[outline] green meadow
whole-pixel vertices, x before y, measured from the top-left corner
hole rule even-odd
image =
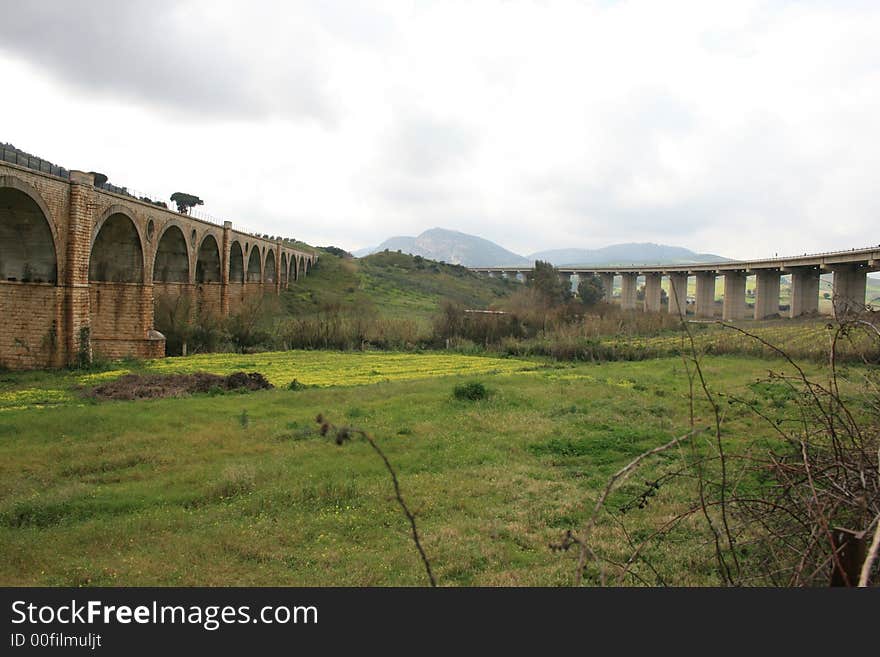
[[[8,585],[425,585],[424,573],[382,462],[363,440],[339,446],[318,432],[315,416],[369,430],[397,470],[405,498],[416,513],[422,539],[440,585],[571,585],[576,555],[550,549],[568,529],[578,530],[610,475],[634,456],[688,431],[690,405],[684,363],[679,357],[597,364],[558,363],[535,359],[471,357],[445,353],[399,354],[288,352],[284,354],[230,355],[123,364],[104,373],[36,372],[2,374],[0,427],[0,581]],[[135,401],[94,402],[81,394],[88,384],[129,371],[210,370],[224,372],[252,366],[274,382],[276,390]],[[638,563],[626,584],[666,582],[693,585],[716,583],[704,528],[694,519],[666,542],[649,548],[653,572]],[[707,356],[703,364],[712,388],[759,399],[767,397],[755,383],[769,368],[786,369],[785,362],[736,356]],[[685,480],[661,488],[647,506],[626,515],[633,536],[643,536],[692,502],[694,490]],[[724,436],[732,450],[773,437],[763,423],[747,411],[732,406],[725,417]],[[641,472],[612,495],[609,508],[624,505],[642,490],[644,479],[678,468],[684,453],[671,451],[650,459]],[[628,549],[613,521],[603,518],[595,535],[596,546],[611,558],[625,559]],[[477,379],[491,391],[488,400],[461,401],[452,396],[454,386]],[[696,426],[709,424],[709,408],[697,399]],[[710,436],[699,434],[696,449],[708,449]],[[286,386],[294,378],[312,387],[294,390]],[[39,391],[56,390],[41,401]]]

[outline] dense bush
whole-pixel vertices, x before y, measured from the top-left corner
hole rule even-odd
[[[475,401],[487,399],[490,393],[483,383],[474,381],[454,386],[453,394],[454,398],[461,401]]]

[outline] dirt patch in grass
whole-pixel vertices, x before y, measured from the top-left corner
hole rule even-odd
[[[224,376],[203,372],[187,374],[127,374],[113,381],[89,389],[84,393],[88,397],[99,400],[129,400],[186,396],[196,393],[235,391],[253,391],[273,388],[272,384],[259,372],[237,372]]]

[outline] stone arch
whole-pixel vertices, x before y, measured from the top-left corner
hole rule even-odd
[[[198,251],[196,267],[196,283],[217,283],[222,281],[220,253],[218,244],[214,235],[208,233],[203,238]]]
[[[127,282],[142,283],[144,279],[144,257],[141,238],[133,219],[126,212],[114,211],[111,207],[97,226],[97,232],[93,240],[89,263],[89,280],[96,282]]]
[[[299,267],[298,274],[297,278],[299,279],[304,276],[305,276],[306,272],[306,259],[304,256],[300,256],[299,263]]]
[[[246,278],[248,283],[262,283],[262,270],[259,247],[251,248],[249,259],[248,260],[247,273]]]
[[[58,243],[47,206],[37,191],[27,184],[11,176],[0,176],[0,280],[55,284],[58,282]]]
[[[275,258],[275,252],[272,250],[268,250],[264,269],[265,270],[264,279],[265,282],[274,284],[277,276],[277,268]]]
[[[190,264],[189,249],[182,230],[177,224],[168,224],[159,239],[154,261],[152,282],[159,282],[188,283],[190,279]]]
[[[230,245],[229,262],[229,283],[245,283],[244,254],[240,243],[236,240]]]
[[[288,259],[285,251],[281,256],[281,264],[280,268],[281,286],[282,288],[286,288],[288,284],[288,274],[289,276],[288,267]]]

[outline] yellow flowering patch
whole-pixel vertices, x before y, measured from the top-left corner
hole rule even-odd
[[[73,401],[75,397],[71,391],[60,389],[28,388],[24,389],[0,391],[0,410],[10,410],[61,404]]]
[[[131,372],[164,374],[206,372],[223,375],[237,371],[260,372],[276,387],[285,387],[295,379],[305,385],[323,386],[354,386],[389,381],[413,380],[455,375],[507,375],[535,369],[535,363],[530,361],[443,353],[401,353],[371,352],[285,351],[245,355],[239,354],[207,354],[147,361],[130,369],[119,369],[87,374],[60,372],[53,376],[51,389],[33,384],[0,388],[0,411],[74,403],[80,396],[77,389],[91,387],[120,377]]]
[[[148,362],[145,367],[146,371],[166,373],[186,373],[202,371],[223,375],[236,371],[258,371],[265,375],[274,386],[285,386],[295,379],[306,385],[329,386],[342,386],[361,385],[380,382],[432,378],[439,376],[460,375],[508,374],[535,367],[531,361],[436,353],[403,353],[369,352],[360,353],[313,351],[284,351],[248,355],[232,354],[208,354],[182,358],[170,358]]]
[[[126,374],[130,373],[131,370],[125,369],[118,369],[77,376],[77,381],[84,386],[93,386],[108,381],[116,379]]]

